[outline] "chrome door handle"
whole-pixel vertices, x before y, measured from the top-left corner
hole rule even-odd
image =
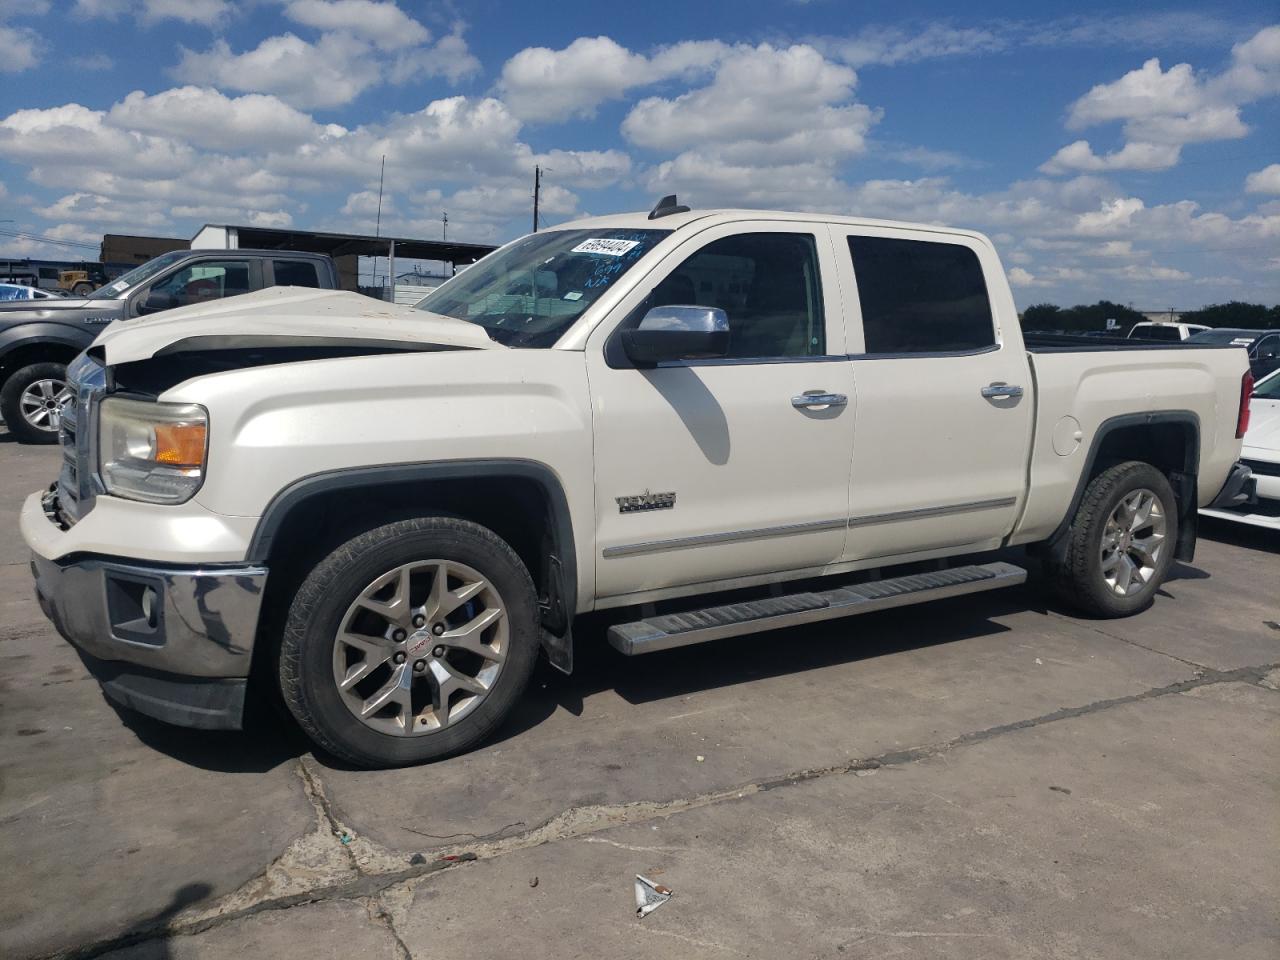
[[[792,406],[799,409],[808,409],[820,407],[845,407],[848,402],[847,395],[816,390],[814,391],[807,391],[802,395],[791,397]]]
[[[981,395],[987,399],[999,399],[1020,398],[1023,394],[1023,388],[1020,386],[1007,384],[1002,382],[997,382],[981,388]]]

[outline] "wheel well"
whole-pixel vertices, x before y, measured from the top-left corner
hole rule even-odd
[[[77,348],[54,342],[33,342],[16,347],[0,357],[0,383],[7,379],[12,372],[35,363],[47,362],[70,363],[80,352]]]
[[[1198,518],[1197,478],[1199,466],[1199,426],[1193,414],[1140,414],[1123,418],[1126,422],[1102,426],[1103,434],[1093,454],[1087,474],[1082,477],[1067,515],[1047,543],[1051,551],[1061,551],[1081,497],[1089,482],[1111,466],[1131,460],[1149,463],[1167,476],[1173,489],[1178,504],[1178,529],[1175,558],[1189,563],[1194,557]]]
[[[1096,453],[1086,482],[1118,463],[1133,460],[1149,463],[1170,477],[1178,473],[1189,473],[1194,476],[1198,466],[1198,444],[1193,424],[1181,421],[1169,421],[1122,426],[1112,429],[1103,438]]]
[[[432,514],[456,516],[487,527],[509,544],[527,568],[533,580],[547,629],[559,635],[567,631],[572,611],[562,572],[576,563],[571,544],[562,544],[549,496],[542,484],[529,476],[500,476],[424,479],[347,486],[318,491],[295,503],[272,531],[265,555],[252,558],[266,564],[270,572],[264,606],[282,616],[289,599],[312,566],[336,547],[361,532],[396,520]]]

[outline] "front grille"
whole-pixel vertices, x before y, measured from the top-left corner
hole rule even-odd
[[[68,367],[68,384],[75,396],[74,401],[67,404],[62,411],[59,437],[62,460],[57,486],[57,498],[61,516],[68,525],[74,524],[92,508],[95,495],[93,461],[92,427],[99,402],[106,386],[106,368],[83,353]]]
[[[1280,477],[1280,463],[1251,459],[1242,459],[1241,462],[1252,470],[1253,474],[1261,476]]]

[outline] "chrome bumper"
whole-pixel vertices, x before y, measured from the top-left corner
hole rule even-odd
[[[192,727],[239,728],[267,571],[261,566],[198,568],[155,567],[94,557],[61,563],[33,554],[31,564],[39,604],[61,635],[86,655],[86,662],[113,699],[160,719]]]

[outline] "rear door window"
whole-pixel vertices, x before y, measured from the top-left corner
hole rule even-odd
[[[982,268],[975,251],[961,244],[849,235],[848,244],[856,278],[867,354],[906,354],[977,351],[993,347],[996,343],[991,308]]]
[[[274,280],[276,285],[294,286],[316,288],[321,286],[316,265],[313,261],[273,260]]]

